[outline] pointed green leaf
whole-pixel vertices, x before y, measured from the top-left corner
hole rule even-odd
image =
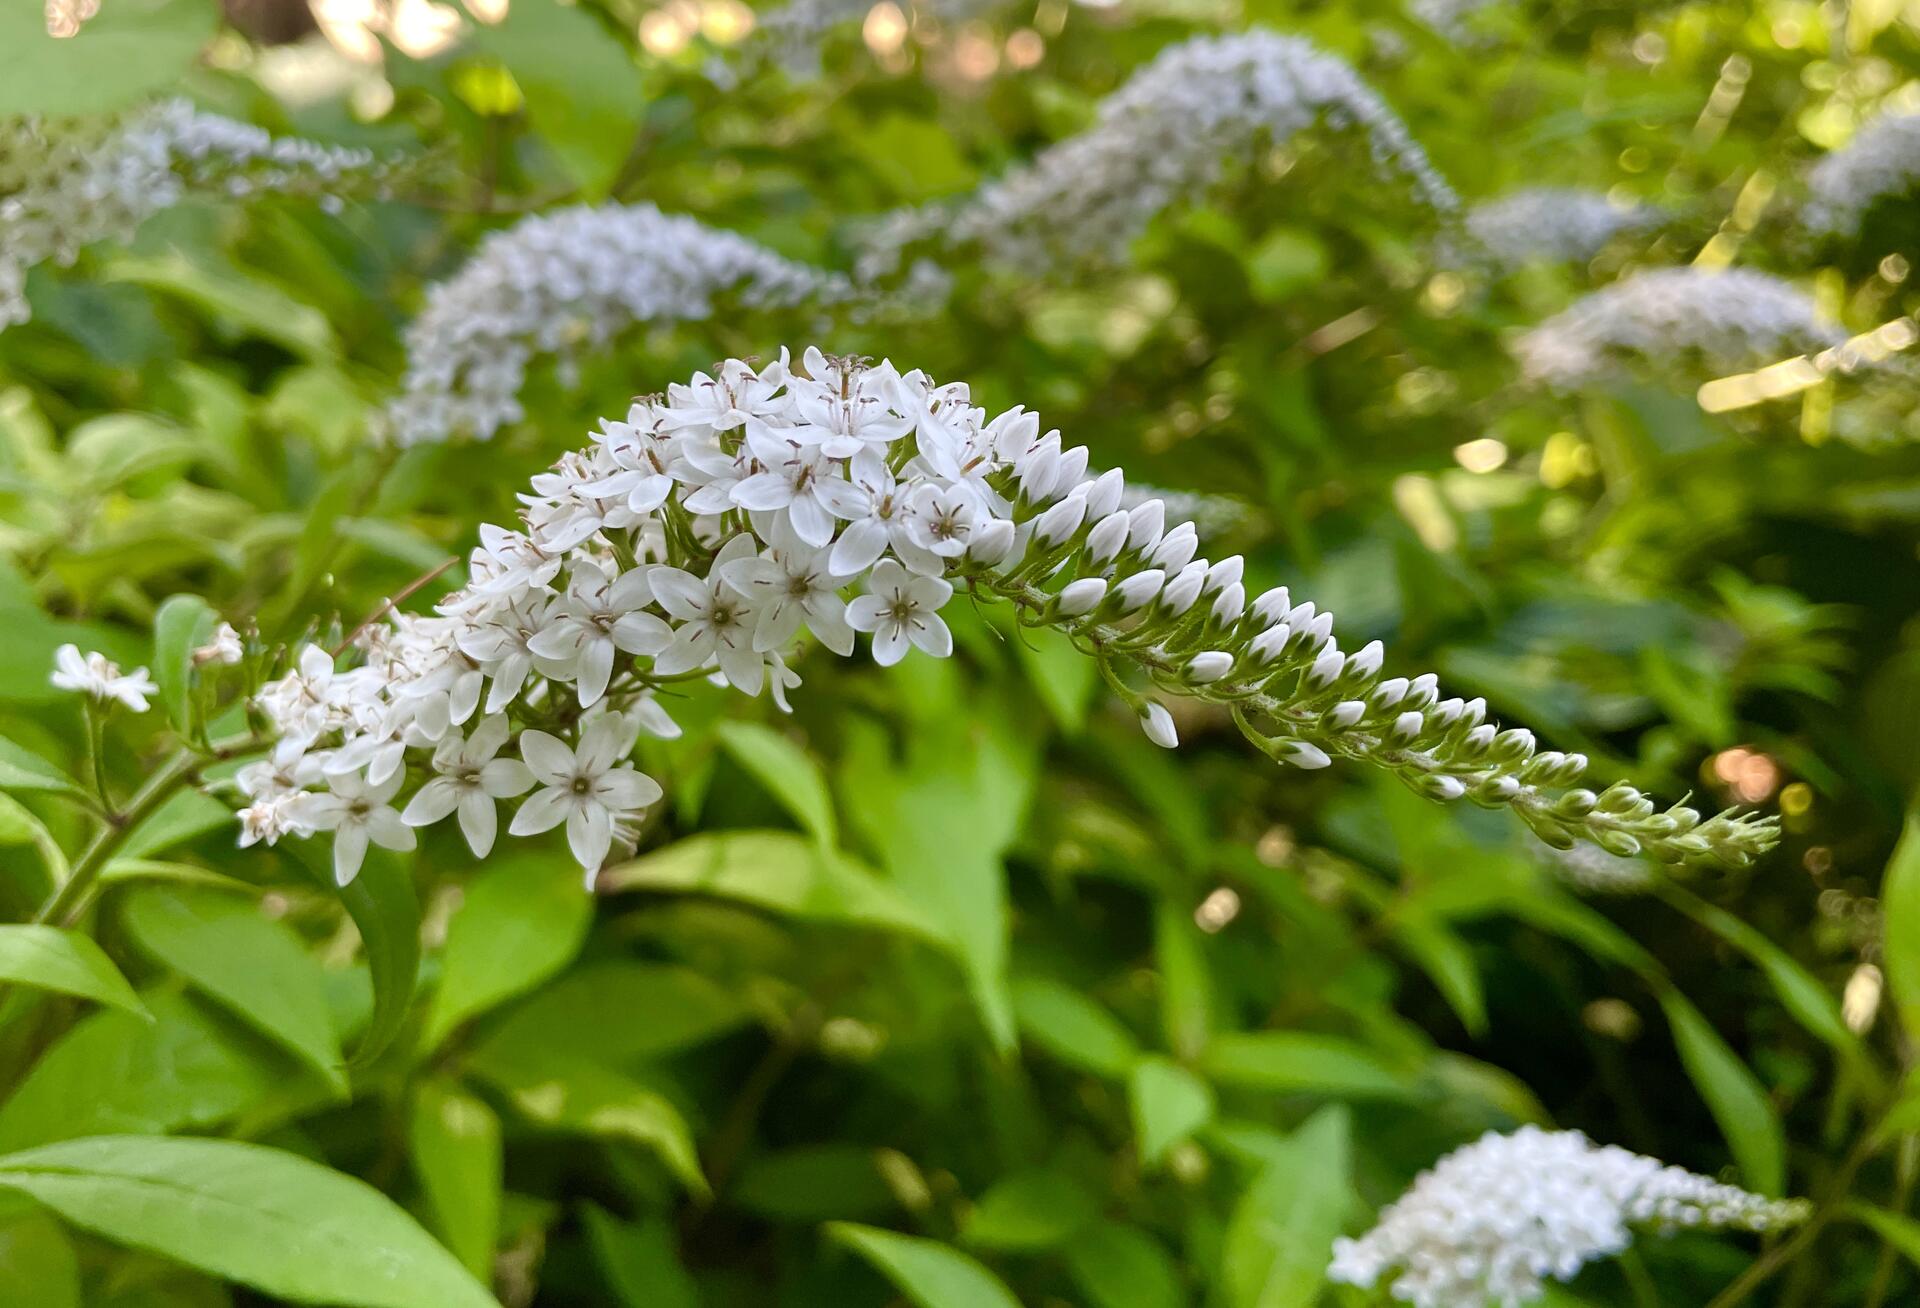
[[[435,1217],[434,1224],[446,1244],[472,1274],[483,1279],[489,1277],[500,1218],[502,1187],[501,1129],[497,1115],[483,1101],[453,1086],[438,1082],[423,1084],[415,1100],[409,1124],[410,1155]]]
[[[838,842],[837,824],[826,777],[811,755],[788,737],[762,724],[728,720],[717,727],[718,738],[730,756],[779,802],[810,833],[830,848]]]
[[[590,1245],[599,1266],[624,1308],[699,1308],[700,1299],[695,1282],[679,1261],[674,1243],[672,1223],[656,1216],[635,1224],[623,1223],[596,1205],[587,1204],[582,1211]]]
[[[1191,1302],[1173,1258],[1148,1234],[1134,1227],[1103,1221],[1077,1234],[1064,1250],[1068,1269],[1092,1308],[1181,1308]]]
[[[466,887],[461,906],[449,921],[439,983],[430,1006],[419,1048],[430,1053],[460,1024],[540,984],[565,967],[579,950],[592,919],[594,898],[581,890],[575,869],[560,867],[547,855],[521,854],[492,863]]]
[[[1882,877],[1881,900],[1885,940],[1884,953],[1888,984],[1900,1018],[1909,1039],[1920,1038],[1920,806],[1906,816],[1903,831]]]
[[[53,764],[10,740],[0,737],[0,789],[12,791],[31,791],[54,792],[85,796],[88,791]]]
[[[1098,1216],[1098,1200],[1067,1174],[1050,1168],[1037,1168],[1012,1174],[998,1181],[981,1196],[961,1230],[962,1241],[976,1248],[1002,1250],[1039,1250],[1058,1246]]]
[[[285,1299],[371,1308],[495,1308],[493,1298],[399,1207],[365,1183],[290,1153],[234,1141],[161,1137],[107,1136],[68,1141],[0,1157],[0,1187],[26,1193],[73,1224],[114,1242],[145,1249]]]
[[[1021,1308],[1016,1298],[991,1271],[966,1255],[938,1241],[896,1233],[884,1229],[843,1222],[829,1224],[825,1229],[832,1238],[855,1250],[887,1277],[918,1308]]]
[[[1212,1089],[1191,1071],[1165,1058],[1151,1057],[1140,1060],[1132,1069],[1129,1084],[1129,1098],[1142,1167],[1155,1167],[1171,1148],[1211,1120],[1215,1107]]]
[[[43,925],[0,924],[0,981],[8,981],[94,1000],[145,1017],[151,1017],[119,970],[92,939],[80,933]]]
[[[1267,1164],[1238,1202],[1226,1236],[1222,1272],[1229,1308],[1308,1308],[1318,1301],[1331,1255],[1332,1242],[1341,1232],[1349,1201],[1349,1129],[1345,1109],[1334,1107],[1321,1110],[1288,1139],[1283,1154]]]
[[[306,1062],[344,1094],[348,1088],[338,1041],[326,1003],[324,974],[291,927],[263,916],[257,904],[245,898],[197,888],[142,885],[129,892],[121,912],[133,940],[154,959],[173,970],[223,1007]]]
[[[1778,1196],[1785,1191],[1785,1144],[1782,1126],[1763,1088],[1748,1068],[1691,1003],[1677,991],[1667,987],[1659,995],[1686,1073],[1702,1096],[1743,1173],[1747,1187],[1763,1195]]]
[[[1027,976],[1015,978],[1010,989],[1019,1030],[1032,1042],[1064,1062],[1104,1077],[1123,1078],[1140,1056],[1139,1046],[1125,1027],[1103,1007],[1071,987],[1048,978]]]
[[[1226,1034],[1216,1037],[1208,1048],[1201,1067],[1216,1082],[1254,1089],[1361,1097],[1404,1097],[1411,1092],[1410,1082],[1363,1045],[1341,1037],[1311,1033],[1276,1031]]]

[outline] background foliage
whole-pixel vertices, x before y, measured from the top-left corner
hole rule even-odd
[[[1503,341],[1633,263],[1739,262],[1805,277],[1856,331],[1906,311],[1920,231],[1909,207],[1880,212],[1858,240],[1818,247],[1785,221],[1805,166],[1879,108],[1920,100],[1920,14],[1895,4],[1489,5],[1450,38],[1387,3],[1040,5],[944,26],[929,14],[891,53],[836,35],[816,77],[751,66],[725,88],[704,77],[732,8],[525,0],[435,52],[397,24],[356,64],[324,43],[255,46],[201,0],[108,0],[76,39],[53,43],[25,4],[0,17],[0,111],[101,112],[163,89],[307,137],[439,153],[446,184],[330,217],[300,203],[187,204],[29,284],[35,319],[0,338],[0,916],[24,923],[59,881],[87,821],[59,792],[86,767],[74,701],[47,684],[53,649],[70,640],[133,664],[165,658],[168,596],[191,594],[275,640],[359,619],[513,510],[512,491],[604,415],[719,358],[814,342],[969,381],[990,409],[1023,402],[1132,478],[1236,502],[1209,549],[1340,614],[1343,643],[1387,638],[1391,657],[1658,791],[1780,806],[1788,839],[1750,874],[1679,876],[1640,896],[1583,900],[1505,816],[1437,807],[1355,769],[1303,774],[1253,758],[1224,718],[1187,718],[1178,754],[1156,751],[1071,653],[955,610],[961,657],[891,669],[813,659],[791,719],[702,687],[671,706],[687,735],[645,747],[669,789],[634,858],[587,897],[559,844],[474,861],[447,830],[335,892],[320,844],[236,851],[226,806],[192,795],[153,813],[120,853],[66,985],[13,987],[0,1010],[0,1302],[188,1308],[282,1300],[377,1304],[875,1304],[1273,1307],[1362,1300],[1321,1286],[1327,1248],[1441,1153],[1486,1129],[1550,1121],[1769,1193],[1823,1194],[1859,1140],[1875,1141],[1847,1211],[1764,1292],[1787,1304],[1920,1294],[1908,1207],[1920,1112],[1901,1092],[1920,995],[1916,846],[1883,902],[1882,881],[1920,771],[1920,456],[1900,387],[1826,383],[1790,400],[1710,418],[1686,381],[1648,374],[1561,397],[1521,389]],[[1171,39],[1254,24],[1303,33],[1355,62],[1469,200],[1544,181],[1615,190],[1670,211],[1582,268],[1533,267],[1506,279],[1436,267],[1431,222],[1368,185],[1336,140],[1234,163],[1222,188],[1157,220],[1123,267],[1035,281],[959,264],[952,298],[878,324],[746,310],[640,335],[534,386],[528,420],[489,444],[378,450],[369,423],[400,375],[399,330],[485,232],[567,199],[646,199],[822,265],[846,266],[856,220],[973,187],[1085,124],[1097,100]],[[1656,1239],[1555,1293],[1566,1304],[1702,1304],[1755,1257],[1740,1239]],[[106,766],[123,794],[155,768],[160,715],[114,721]],[[0,976],[45,982],[26,936],[3,937]],[[234,1206],[153,1202],[183,1176]]]

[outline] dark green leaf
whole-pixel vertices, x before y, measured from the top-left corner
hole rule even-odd
[[[193,651],[210,641],[218,619],[214,610],[198,595],[175,595],[163,602],[155,614],[153,678],[159,687],[159,699],[176,728],[189,733],[194,727],[190,708],[193,671]]]
[[[917,1308],[1020,1308],[1018,1301],[992,1272],[968,1256],[937,1241],[849,1223],[832,1223],[826,1228],[831,1237],[857,1251],[883,1273]]]
[[[44,925],[0,924],[0,981],[7,981],[87,998],[144,1017],[151,1017],[124,977],[95,942],[83,934]]]

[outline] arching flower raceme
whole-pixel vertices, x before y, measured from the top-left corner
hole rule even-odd
[[[1118,469],[1090,476],[1087,456],[1022,408],[994,416],[973,405],[966,387],[814,350],[756,367],[735,359],[634,409],[532,482],[518,528],[482,527],[465,582],[430,614],[392,613],[360,634],[354,667],[311,645],[254,702],[282,737],[271,762],[242,770],[247,840],[343,829],[359,847],[457,814],[476,851],[491,838],[494,808],[523,794],[516,753],[540,788],[519,803],[508,831],[525,836],[563,825],[590,879],[615,845],[625,847],[661,787],[624,763],[638,733],[677,734],[653,693],[686,677],[715,677],[752,696],[766,689],[783,710],[799,679],[787,662],[804,632],[841,655],[868,632],[877,663],[953,652],[942,608],[963,588],[974,601],[1009,605],[1023,625],[1052,627],[1098,663],[1156,744],[1178,743],[1164,697],[1197,697],[1228,708],[1245,736],[1279,763],[1314,769],[1342,757],[1387,769],[1427,797],[1509,807],[1550,845],[1592,841],[1618,854],[1744,865],[1778,838],[1773,820],[1657,807],[1631,785],[1581,789],[1584,757],[1539,750],[1530,732],[1488,724],[1484,702],[1443,697],[1433,676],[1386,676],[1379,643],[1346,654],[1333,638],[1333,617],[1275,587],[1249,597],[1243,560],[1197,558],[1201,538],[1190,521],[1169,526],[1164,502],[1130,496]],[[804,452],[807,489],[829,513],[803,524],[766,492],[770,473],[792,488],[795,452]],[[380,814],[410,778],[423,782],[391,824]],[[649,443],[637,469],[634,432]],[[338,866],[358,868],[351,847]]]
[[[1622,232],[1648,228],[1661,222],[1661,211],[1651,206],[1619,204],[1603,193],[1563,187],[1525,188],[1472,207],[1466,214],[1463,225],[1478,249],[1469,252],[1504,270],[1537,261],[1572,262],[1590,259]]]
[[[1586,297],[1528,332],[1515,343],[1514,352],[1528,381],[1556,388],[1574,388],[1616,370],[1625,360],[1650,361],[1666,366],[1691,364],[1724,371],[1775,361],[1780,357],[1841,343],[1846,333],[1820,317],[1811,299],[1791,284],[1766,274],[1744,269],[1712,270],[1687,267],[1647,271],[1624,279]]]
[[[408,359],[402,394],[388,409],[390,437],[402,446],[463,436],[483,440],[523,416],[519,395],[527,370],[537,356],[567,357],[583,347],[597,349],[634,325],[706,319],[723,292],[749,307],[790,307],[806,303],[831,304],[851,298],[853,288],[845,278],[785,259],[743,237],[645,205],[574,206],[526,219],[489,237],[454,277],[431,288],[424,308],[405,333]],[[652,467],[644,448],[608,470],[608,477]]]
[[[1812,231],[1823,234],[1853,232],[1878,201],[1908,194],[1920,183],[1920,113],[1887,113],[1866,122],[1846,145],[1819,160],[1806,174],[1809,198],[1800,215],[1802,223]]]
[[[1680,1229],[1769,1231],[1804,1219],[1809,1207],[1802,1201],[1770,1200],[1614,1146],[1596,1146],[1583,1133],[1526,1126],[1507,1136],[1492,1132],[1448,1155],[1419,1177],[1409,1191],[1381,1212],[1374,1228],[1360,1238],[1335,1241],[1330,1279],[1367,1288],[1386,1280],[1394,1299],[1423,1308],[1515,1308],[1542,1297],[1547,1279],[1568,1280],[1588,1262],[1625,1251],[1637,1232],[1662,1233]]]
[[[259,127],[199,111],[177,98],[110,120],[53,119],[30,116],[0,117],[0,330],[31,316],[24,295],[26,271],[43,262],[71,264],[83,247],[104,240],[127,240],[146,219],[196,193],[233,197],[275,192],[311,197],[332,211],[348,198],[384,194],[402,165],[365,150],[276,137]]]
[[[1262,30],[1231,35],[1198,37],[1167,48],[1101,105],[1092,127],[1041,152],[1031,163],[991,183],[955,206],[901,211],[880,221],[871,231],[859,266],[864,276],[893,268],[903,247],[934,237],[954,245],[977,243],[992,258],[1024,270],[1046,272],[1068,263],[1116,257],[1161,210],[1200,197],[1220,178],[1228,158],[1245,158],[1261,142],[1277,145],[1320,122],[1363,135],[1380,170],[1406,181],[1418,199],[1437,212],[1452,212],[1458,202],[1397,115],[1346,63],[1300,38]]]

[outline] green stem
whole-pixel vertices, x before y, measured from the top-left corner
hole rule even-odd
[[[1707,1308],[1732,1308],[1748,1299],[1755,1290],[1808,1249],[1828,1223],[1840,1214],[1859,1170],[1873,1153],[1879,1124],[1874,1123],[1862,1131],[1837,1170],[1825,1193],[1804,1224],[1789,1238],[1766,1252],[1707,1304]]]
[[[1895,1184],[1889,1207],[1895,1213],[1905,1216],[1913,1191],[1917,1172],[1920,1168],[1920,1136],[1910,1132],[1900,1137]],[[1899,1260],[1899,1254],[1893,1246],[1883,1240],[1877,1256],[1874,1273],[1863,1308],[1882,1308]]]
[[[180,787],[193,779],[203,760],[191,750],[181,749],[150,777],[122,811],[112,813],[74,865],[68,877],[36,914],[35,923],[71,926],[82,913],[104,869],[131,830],[165,803]]]

